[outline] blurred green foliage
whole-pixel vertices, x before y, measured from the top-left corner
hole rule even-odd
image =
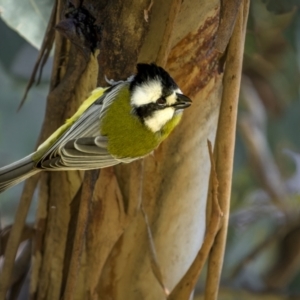
[[[45,103],[49,85],[50,61],[45,70],[45,74],[42,82],[39,86],[35,86],[30,92],[26,102],[22,109],[18,112],[18,106],[22,98],[38,53],[38,51],[31,46],[21,37],[0,20],[0,37],[5,42],[1,43],[0,52],[0,133],[0,166],[3,166],[25,156],[34,150],[44,116]],[[19,198],[23,185],[20,184],[15,187],[6,191],[0,195],[1,227],[11,223]],[[28,218],[32,221],[34,217],[34,203]]]
[[[299,1],[253,0],[251,4],[245,50],[243,74],[244,78],[241,88],[241,94],[235,158],[230,224],[223,276],[223,280],[228,285],[253,290],[258,292],[271,290],[278,293],[300,296],[300,260],[295,253],[300,250],[297,240],[299,212],[300,174],[299,167],[296,162],[299,157],[300,141],[299,137],[300,121],[299,83],[300,51],[300,34]],[[294,244],[287,242],[293,233]],[[278,184],[284,192],[277,197],[279,189]],[[247,125],[250,130],[243,130],[243,124]],[[285,153],[285,149],[290,150],[290,154]],[[259,132],[259,137],[254,132]],[[264,156],[267,152],[269,157]]]

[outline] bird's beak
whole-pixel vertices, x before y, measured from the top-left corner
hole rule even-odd
[[[176,110],[179,109],[183,109],[189,107],[192,103],[191,99],[184,95],[179,93],[176,93],[177,99],[177,100],[173,106],[174,106]]]

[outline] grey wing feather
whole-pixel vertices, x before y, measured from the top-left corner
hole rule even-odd
[[[88,108],[84,112],[73,125],[68,128],[46,152],[39,161],[33,160],[34,153],[18,161],[0,169],[0,192],[1,192],[12,186],[41,171],[41,169],[54,170],[65,170],[80,169],[84,170],[89,169],[102,168],[115,165],[121,162],[128,163],[136,159],[130,158],[118,159],[109,154],[107,149],[108,141],[106,137],[100,135],[100,123],[108,108],[115,99],[117,94],[124,86],[129,84],[129,80],[125,82],[119,82],[114,85],[108,90]]]
[[[0,193],[8,188],[13,186],[31,176],[34,174],[39,172],[39,170],[33,168],[35,164],[32,160],[32,155],[28,155],[22,159],[9,165],[2,168],[0,168]]]
[[[108,108],[115,99],[117,94],[128,82],[123,82],[112,87],[111,90],[106,93],[92,104],[70,128],[62,135],[42,157],[38,164],[41,168],[46,169],[73,170],[83,169],[82,170],[103,168],[115,165],[122,162],[125,163],[129,163],[137,158],[130,158],[118,159],[109,154],[107,149],[108,141],[106,137],[100,135],[100,126],[101,120]]]

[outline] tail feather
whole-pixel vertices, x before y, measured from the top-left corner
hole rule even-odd
[[[0,168],[0,193],[9,188],[13,186],[30,177],[36,173],[37,173],[41,170],[35,168],[35,164],[32,160],[32,154],[22,159],[2,168]]]

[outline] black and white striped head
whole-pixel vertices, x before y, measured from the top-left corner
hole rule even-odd
[[[191,105],[191,101],[187,96],[183,95],[181,91],[173,79],[164,69],[153,64],[137,64],[137,73],[130,85],[131,97],[131,105],[133,108],[133,113],[137,115],[140,119],[151,131],[156,132],[162,129],[162,127],[178,113],[182,113],[183,109]]]

